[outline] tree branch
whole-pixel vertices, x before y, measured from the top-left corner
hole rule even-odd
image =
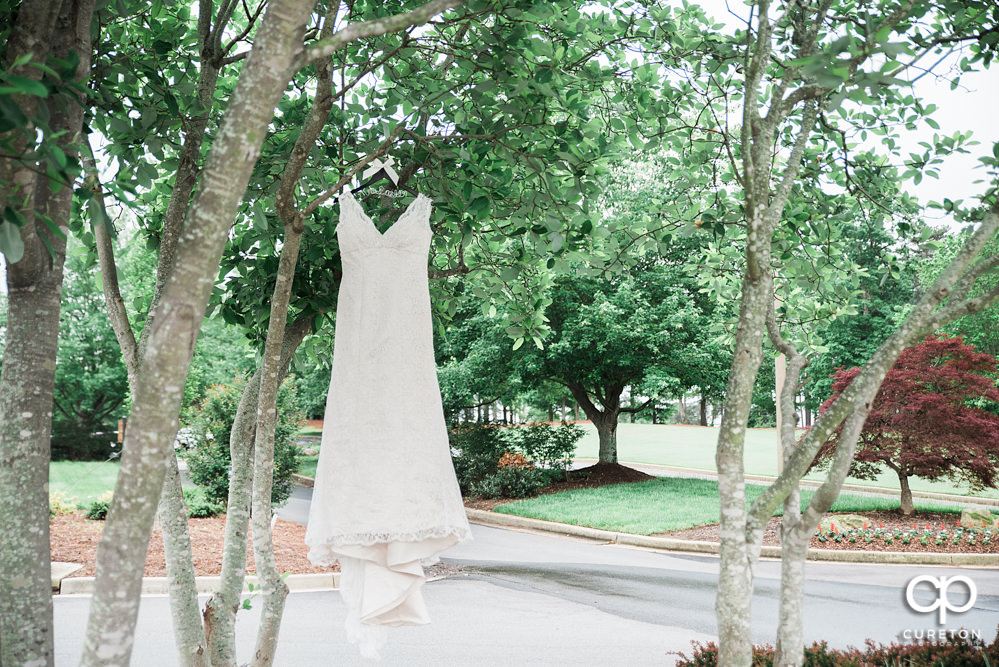
[[[121,350],[127,373],[130,390],[134,392],[136,379],[139,368],[139,355],[138,346],[120,290],[112,241],[107,225],[111,224],[106,213],[103,189],[99,181],[99,174],[94,161],[89,135],[84,138],[86,150],[81,152],[81,161],[85,171],[84,188],[90,191],[104,213],[102,222],[93,224],[96,249],[101,275],[103,292],[110,321]]]
[[[350,23],[327,39],[323,39],[305,49],[304,53],[292,64],[293,72],[321,58],[327,57],[348,43],[358,39],[386,34],[424,23],[437,14],[463,4],[464,0],[433,0],[424,5],[402,14],[356,23]]]

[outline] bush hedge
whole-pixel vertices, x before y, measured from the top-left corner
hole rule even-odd
[[[463,494],[487,498],[503,497],[520,498],[535,494],[539,489],[553,481],[566,479],[577,442],[584,432],[576,426],[563,424],[556,427],[546,424],[522,427],[502,428],[488,423],[460,426],[450,432],[452,458],[457,478]]]
[[[230,384],[217,384],[209,387],[189,427],[194,433],[194,442],[186,456],[191,481],[200,488],[209,504],[227,505],[231,460],[229,446],[232,425],[246,380],[238,379]],[[290,496],[294,487],[291,476],[297,469],[298,448],[293,443],[302,418],[298,405],[297,388],[290,377],[280,385],[277,402],[277,424],[275,433],[272,505],[276,507],[283,505]]]
[[[804,667],[978,667],[985,665],[999,666],[999,631],[990,645],[972,636],[963,636],[959,633],[951,633],[942,640],[900,644],[883,645],[868,639],[864,648],[831,649],[826,642],[817,642],[805,648]],[[718,667],[718,646],[714,643],[704,643],[694,642],[693,654],[689,659],[682,653],[676,663],[676,667]],[[773,667],[775,648],[770,645],[753,647],[752,667]]]

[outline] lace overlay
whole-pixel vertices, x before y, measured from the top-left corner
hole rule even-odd
[[[385,638],[384,625],[414,625],[430,622],[420,592],[424,579],[421,563],[435,559],[437,553],[469,537],[469,528],[452,465],[436,373],[426,262],[431,239],[429,199],[420,195],[385,234],[381,234],[350,194],[341,197],[340,222],[337,229],[344,274],[338,300],[332,375],[306,539],[311,562],[325,565],[340,559],[342,594],[348,605],[348,637],[359,642],[364,656],[374,656]]]

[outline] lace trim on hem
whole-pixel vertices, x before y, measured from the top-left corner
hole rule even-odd
[[[400,533],[370,533],[343,535],[330,537],[317,544],[311,544],[308,557],[311,562],[320,566],[327,566],[337,559],[334,549],[339,546],[348,545],[370,546],[381,543],[394,542],[419,542],[427,539],[453,536],[457,537],[459,542],[469,539],[471,535],[470,528],[466,526],[437,527],[414,532]]]

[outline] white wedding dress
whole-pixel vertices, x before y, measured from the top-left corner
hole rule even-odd
[[[332,374],[326,408],[320,453],[306,536],[310,561],[321,566],[341,561],[341,592],[348,605],[347,638],[361,643],[362,656],[375,657],[386,636],[382,626],[428,624],[429,620],[420,589],[425,580],[422,565],[435,561],[437,553],[469,537],[469,528],[452,464],[436,372],[426,263],[432,234],[429,225],[431,201],[421,194],[383,236],[349,192],[340,198],[340,221],[337,229],[343,272],[337,307]]]

